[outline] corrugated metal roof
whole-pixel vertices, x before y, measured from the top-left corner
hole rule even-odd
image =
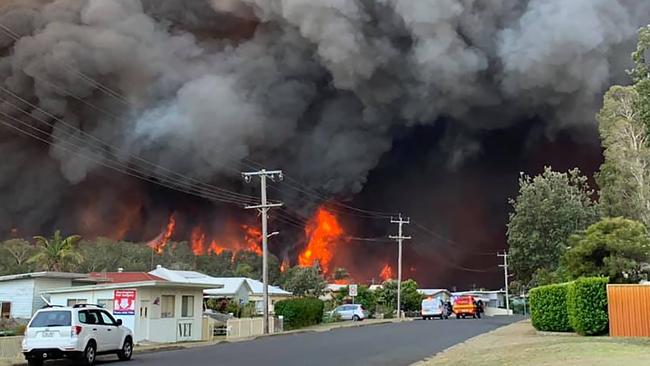
[[[73,273],[61,272],[54,272],[44,271],[42,272],[36,272],[12,275],[0,276],[0,281],[7,281],[24,279],[41,278],[71,279],[81,279],[89,276],[86,274]]]
[[[101,280],[105,279],[112,283],[140,282],[143,281],[167,281],[160,277],[151,274],[146,272],[93,272],[88,275]]]

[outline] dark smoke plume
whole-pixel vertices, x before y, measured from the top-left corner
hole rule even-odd
[[[40,0],[0,1],[0,23],[19,37],[18,41],[0,31],[0,85],[55,115],[120,149],[126,163],[133,153],[192,178],[234,189],[241,189],[237,172],[249,159],[284,171],[303,184],[332,196],[346,199],[361,191],[382,156],[391,150],[396,133],[406,126],[429,125],[444,117],[460,127],[442,141],[452,170],[481,149],[474,139],[482,133],[535,118],[543,121],[546,134],[571,128],[577,134],[592,127],[602,92],[614,80],[621,80],[637,28],[647,21],[650,2],[643,0],[489,0]],[[52,148],[0,128],[0,230],[17,226],[30,232],[72,223],[89,201],[104,208],[107,217],[122,211],[113,204],[126,196],[149,208],[156,207],[150,195],[133,192],[147,190],[127,177],[116,177],[97,162],[89,161],[57,146],[74,138],[67,128],[44,114],[32,110],[33,116],[51,121]],[[37,124],[5,101],[1,111]],[[282,197],[297,207],[301,197]]]

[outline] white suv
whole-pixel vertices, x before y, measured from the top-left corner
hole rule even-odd
[[[117,354],[120,360],[125,361],[131,359],[133,348],[133,336],[132,331],[123,325],[120,319],[116,320],[109,312],[98,306],[87,304],[78,304],[72,307],[61,307],[51,306],[38,310],[28,324],[22,344],[22,351],[30,366],[41,366],[44,360],[67,358],[77,359],[86,365],[93,365],[98,354]]]

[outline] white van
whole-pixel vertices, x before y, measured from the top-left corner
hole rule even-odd
[[[441,319],[447,319],[448,316],[445,305],[441,299],[437,298],[432,298],[430,297],[423,300],[421,304],[421,315],[424,320],[431,319],[437,317]]]

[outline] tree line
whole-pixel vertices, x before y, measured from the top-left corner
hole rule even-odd
[[[512,286],[529,288],[540,285],[567,281],[586,276],[608,276],[613,283],[635,283],[647,279],[650,268],[650,240],[647,229],[650,224],[650,67],[646,59],[650,45],[650,25],[639,30],[637,49],[632,55],[634,66],[629,72],[632,84],[627,86],[613,85],[604,96],[602,108],[596,117],[603,150],[604,160],[595,177],[597,190],[590,187],[589,180],[576,169],[565,172],[557,172],[548,167],[540,175],[533,177],[521,174],[518,196],[510,201],[513,208],[507,227],[507,237],[511,264],[515,277]]]

